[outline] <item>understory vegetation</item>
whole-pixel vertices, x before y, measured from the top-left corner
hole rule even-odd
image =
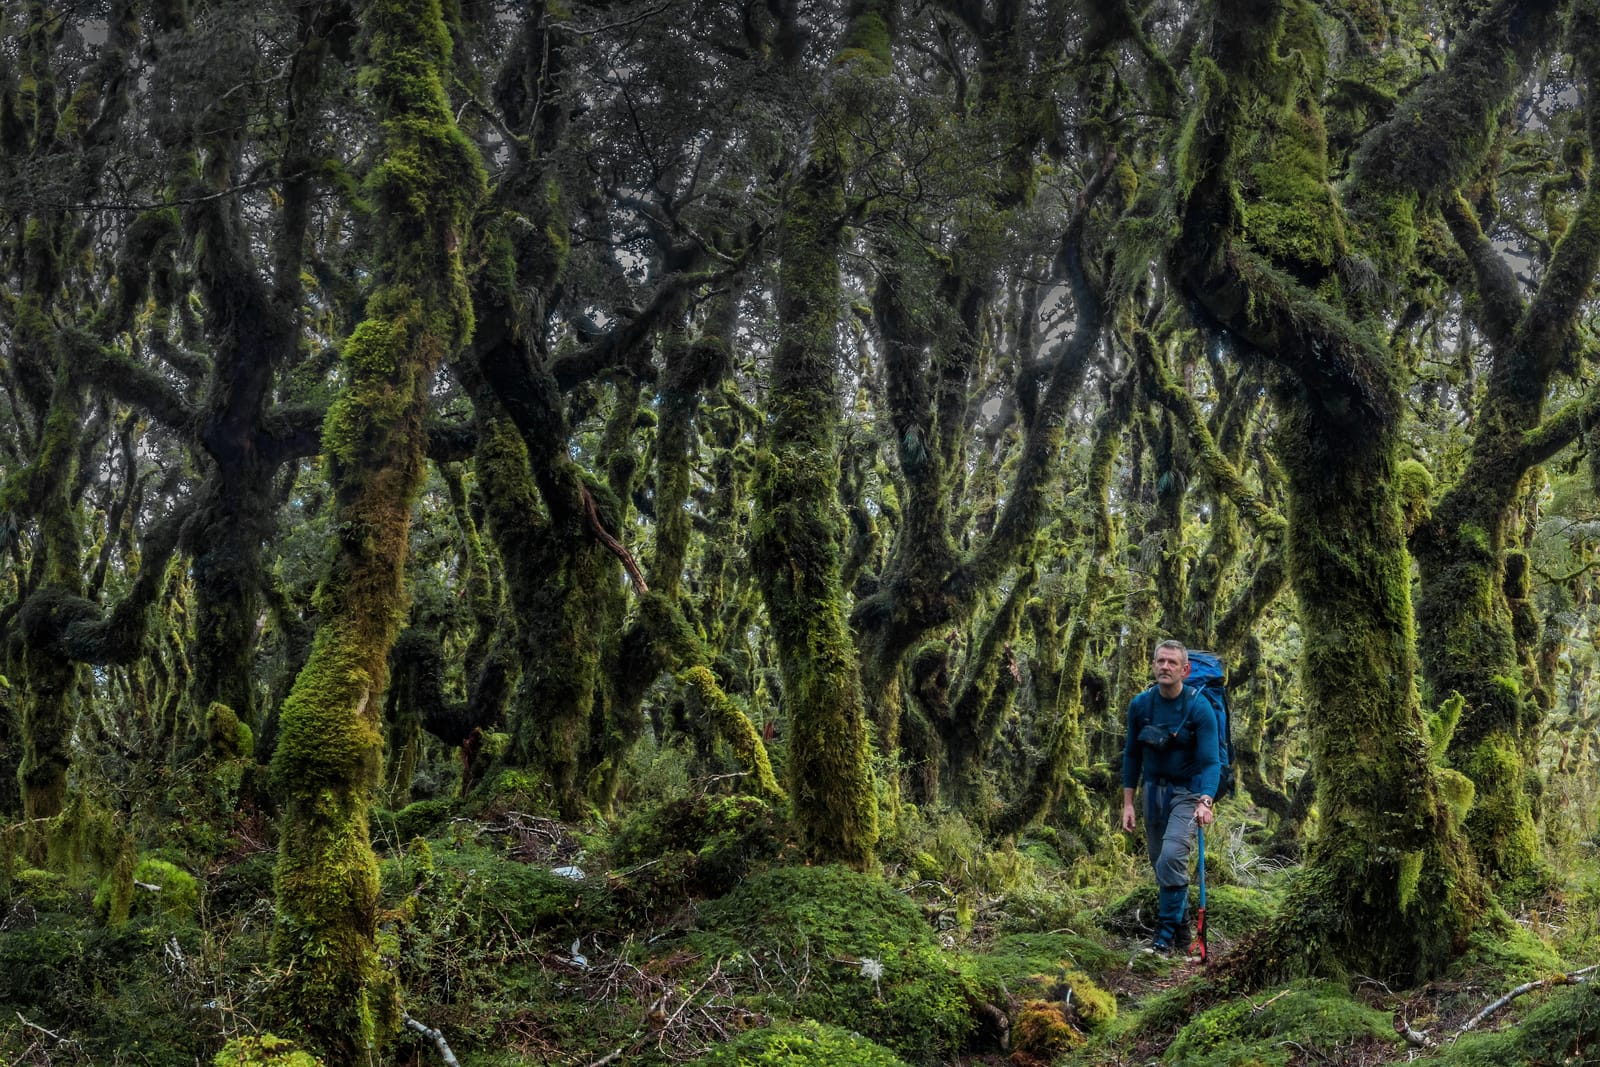
[[[1298,868],[1261,852],[1270,836],[1257,808],[1231,801],[1207,837],[1207,962],[1143,953],[1156,903],[1138,848],[1115,838],[1099,853],[1063,860],[1059,835],[1044,826],[997,850],[956,813],[929,819],[908,810],[873,871],[799,863],[780,811],[719,781],[688,780],[686,752],[669,747],[637,754],[630,772],[649,785],[619,820],[568,824],[536,805],[513,774],[458,800],[428,800],[374,815],[373,847],[380,858],[379,958],[402,991],[402,1012],[440,1036],[460,1064],[942,1065],[1268,1064],[1581,1063],[1600,1014],[1586,964],[1600,957],[1600,849],[1591,836],[1556,855],[1551,887],[1504,905],[1449,971],[1420,988],[1357,974],[1256,987],[1241,981],[1238,955],[1277,915]],[[261,1027],[273,1017],[271,845],[247,821],[223,836],[139,854],[124,914],[109,914],[117,873],[55,873],[14,859],[0,893],[0,1053],[10,1065],[131,1063],[308,1064],[323,1062]],[[385,1063],[440,1063],[435,1037],[407,1029],[388,1046]],[[1480,1020],[1474,1017],[1506,993],[1531,987]]]

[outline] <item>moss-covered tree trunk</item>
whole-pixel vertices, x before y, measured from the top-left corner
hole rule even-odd
[[[1283,917],[1259,944],[1254,962],[1266,973],[1328,968],[1411,976],[1435,973],[1462,947],[1484,904],[1478,871],[1432,766],[1416,692],[1410,564],[1400,506],[1401,366],[1371,325],[1357,325],[1360,299],[1344,300],[1336,272],[1348,238],[1327,177],[1327,143],[1319,103],[1328,47],[1306,0],[1221,0],[1199,98],[1180,140],[1181,233],[1168,265],[1194,301],[1272,368],[1281,422],[1279,444],[1289,488],[1287,563],[1305,637],[1301,684],[1307,702],[1320,814],[1319,832]],[[1408,168],[1368,156],[1377,166],[1356,169],[1367,204],[1387,205],[1387,225],[1370,238],[1375,254],[1401,259],[1410,254],[1393,225],[1442,174],[1436,160],[1417,172],[1414,184],[1393,184]],[[1514,82],[1517,56],[1498,27],[1469,43],[1502,51],[1495,78],[1473,90],[1485,109]],[[1465,135],[1449,145],[1452,162],[1474,151]],[[1417,117],[1403,113],[1396,121],[1410,130]]]
[[[1453,765],[1473,780],[1476,795],[1466,821],[1469,836],[1482,864],[1499,878],[1514,878],[1535,868],[1539,848],[1530,801],[1529,776],[1537,757],[1538,727],[1550,697],[1541,691],[1536,671],[1526,671],[1513,608],[1526,600],[1527,557],[1507,551],[1516,546],[1515,516],[1531,468],[1577,437],[1581,420],[1569,418],[1541,426],[1550,381],[1574,340],[1573,333],[1600,259],[1600,184],[1591,180],[1579,210],[1562,236],[1532,298],[1525,306],[1510,266],[1482,232],[1465,200],[1447,205],[1446,216],[1475,273],[1479,298],[1479,326],[1491,343],[1493,356],[1467,466],[1412,539],[1422,575],[1419,615],[1421,660],[1437,701],[1458,693],[1467,701],[1448,750]],[[1577,51],[1579,71],[1591,89],[1596,88],[1598,26],[1592,4],[1576,4],[1569,37]],[[1596,106],[1590,101],[1587,118],[1590,146],[1600,141]]]
[[[859,101],[865,86],[855,85],[826,108],[812,139],[811,156],[790,193],[782,222],[777,307],[780,335],[771,360],[770,423],[765,451],[758,457],[751,553],[779,654],[790,740],[788,772],[793,815],[806,855],[864,867],[870,862],[878,834],[863,698],[854,643],[845,619],[841,573],[844,525],[837,492],[839,399],[834,338],[839,313],[841,232],[844,223],[849,131],[856,117],[844,100]],[[890,61],[888,7],[871,3],[853,6],[837,78],[865,82],[886,72]]]
[[[450,67],[451,38],[436,0],[374,0],[363,12],[370,62],[364,78],[382,128],[382,147],[370,184],[377,211],[379,287],[342,352],[346,387],[327,417],[322,443],[334,489],[337,538],[332,563],[316,595],[322,619],[312,651],[282,709],[272,774],[284,800],[276,883],[277,913],[272,940],[278,1000],[290,1026],[334,1063],[378,1063],[378,1045],[397,1019],[394,992],[376,952],[377,866],[368,841],[368,807],[381,765],[381,710],[391,646],[404,616],[403,572],[412,506],[422,482],[430,382],[441,360],[465,342],[473,324],[458,248],[485,181],[476,153],[456,129],[443,87]]]

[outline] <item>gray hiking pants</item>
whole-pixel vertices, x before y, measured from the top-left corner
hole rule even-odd
[[[1144,784],[1145,794],[1145,828],[1148,852],[1158,887],[1167,889],[1186,887],[1189,881],[1189,862],[1195,834],[1195,812],[1201,795],[1179,785],[1158,783],[1146,780]]]

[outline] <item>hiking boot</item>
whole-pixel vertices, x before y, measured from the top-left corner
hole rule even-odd
[[[1161,938],[1157,938],[1152,940],[1148,946],[1144,947],[1142,951],[1147,954],[1151,954],[1163,958],[1171,958],[1174,954],[1173,944]]]

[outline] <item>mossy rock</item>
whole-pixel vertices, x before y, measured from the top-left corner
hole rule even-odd
[[[291,1042],[268,1033],[257,1036],[237,1038],[227,1043],[214,1059],[214,1067],[323,1067],[323,1060],[299,1049]]]
[[[1203,1012],[1183,1027],[1167,1049],[1162,1062],[1173,1067],[1256,1067],[1284,1067],[1312,1058],[1342,1063],[1341,1051],[1359,1045],[1398,1044],[1389,1015],[1357,1002],[1344,987],[1334,983],[1307,981],[1262,991],[1250,997],[1235,998]]]
[[[724,974],[744,957],[768,970],[779,965],[789,973],[809,970],[809,978],[791,1009],[806,1016],[857,1031],[914,1063],[940,1063],[954,1057],[977,1028],[972,1006],[983,1001],[980,987],[941,952],[917,905],[880,879],[835,866],[775,869],[753,876],[725,897],[701,908],[702,931],[690,938],[690,947],[710,960],[736,961],[724,964]]]
[[[745,1032],[727,1044],[719,1046],[695,1062],[696,1067],[906,1067],[905,1061],[886,1048],[853,1032],[831,1025],[805,1020]]]

